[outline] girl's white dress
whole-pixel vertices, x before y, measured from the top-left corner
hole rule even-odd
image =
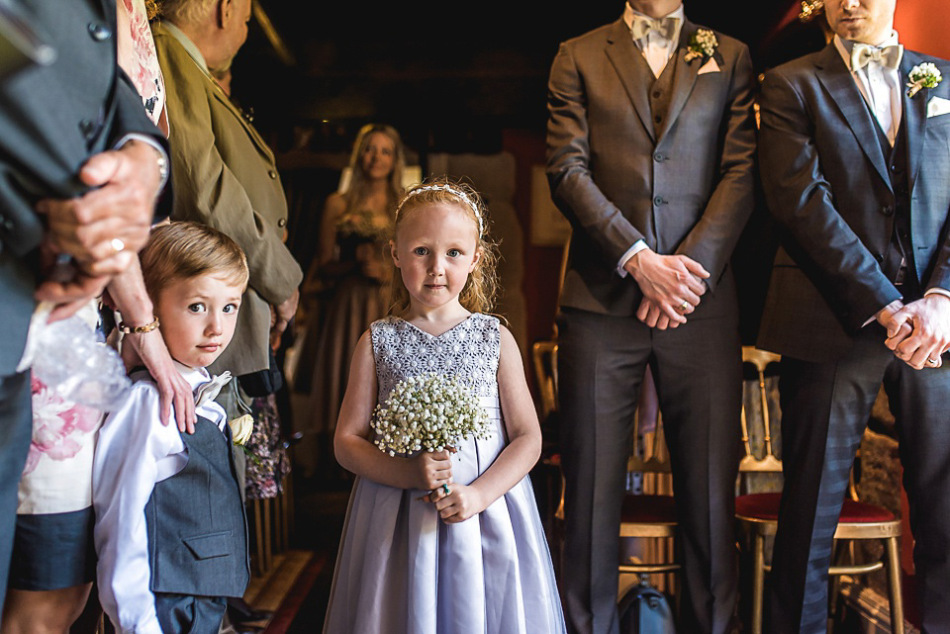
[[[426,491],[398,489],[357,477],[350,499],[331,591],[324,632],[328,634],[372,633],[377,634],[487,634],[554,634],[566,631],[549,551],[530,482],[527,476],[480,514],[456,525],[442,522],[432,504],[418,500]],[[500,347],[499,321],[493,317],[476,313],[446,332],[435,337],[394,316],[374,322],[370,328],[377,375],[379,403],[384,401],[398,381],[428,371],[454,375],[479,398],[489,414],[494,430],[490,440],[467,440],[452,458],[453,480],[467,485],[488,469],[507,443],[499,402],[497,376]]]

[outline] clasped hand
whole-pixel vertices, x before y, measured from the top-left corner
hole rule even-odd
[[[940,294],[931,294],[905,305],[897,299],[880,311],[876,317],[879,323],[885,327],[888,335],[885,344],[900,359],[915,369],[936,368],[942,365],[942,354],[950,348],[950,297]]]
[[[638,284],[644,296],[637,312],[637,318],[649,327],[660,329],[675,328],[687,321],[686,315],[692,313],[699,304],[702,296],[706,291],[704,280],[710,277],[710,273],[699,263],[685,255],[661,255],[645,248],[629,259],[623,266]]]
[[[456,523],[464,521],[484,510],[480,496],[476,488],[452,482],[451,465],[451,455],[455,450],[450,448],[439,452],[423,452],[414,458],[420,479],[418,488],[430,491],[421,500],[433,504],[443,521],[447,523]]]
[[[49,261],[61,254],[72,256],[77,269],[69,276],[45,280],[36,291],[37,299],[53,302],[57,307],[50,316],[51,321],[69,316],[84,303],[99,294],[111,277],[125,270],[148,238],[159,180],[155,148],[135,140],[127,142],[120,150],[102,152],[90,158],[78,173],[82,183],[90,188],[83,196],[70,199],[43,199],[36,204],[36,211],[47,216],[48,232],[43,251]]]

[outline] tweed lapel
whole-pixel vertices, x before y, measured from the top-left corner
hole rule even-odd
[[[653,83],[654,77],[650,68],[639,49],[633,41],[629,30],[621,18],[608,31],[605,51],[621,81],[648,136],[655,142],[656,138],[654,132],[648,95],[649,86]]]
[[[669,63],[675,64],[674,84],[668,111],[658,137],[660,140],[664,137],[683,109],[697,79],[699,68],[703,65],[703,61],[697,60],[693,63],[687,63],[685,59],[689,38],[696,29],[696,26],[685,18],[680,34],[680,39],[677,49]]]
[[[819,55],[816,62],[816,75],[828,94],[836,105],[844,121],[855,137],[862,150],[888,188],[892,190],[892,183],[888,172],[885,158],[877,138],[877,123],[872,120],[870,112],[849,70],[833,43],[827,46]]]
[[[923,61],[922,57],[916,52],[905,50],[900,67],[900,71],[904,124],[905,128],[910,191],[912,191],[919,171],[921,152],[927,120],[926,113],[926,105],[930,96],[930,89],[923,88],[912,98],[908,97],[905,84],[912,68]]]

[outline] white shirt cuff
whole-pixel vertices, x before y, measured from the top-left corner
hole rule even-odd
[[[628,274],[627,270],[624,268],[626,263],[636,254],[645,249],[649,248],[647,244],[643,240],[639,240],[631,246],[621,257],[618,262],[617,271],[618,275],[622,278],[626,277]]]
[[[950,291],[942,288],[936,287],[932,287],[925,291],[924,296],[932,294],[938,294],[943,295],[950,298]]]
[[[115,145],[115,149],[119,149],[131,140],[136,140],[148,144],[158,151],[163,158],[166,166],[170,165],[169,158],[167,153],[162,145],[153,138],[143,134],[134,133],[130,133],[123,136]],[[161,177],[156,196],[162,192],[167,182],[169,169],[160,170]]]

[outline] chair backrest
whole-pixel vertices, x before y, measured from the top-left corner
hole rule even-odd
[[[757,457],[753,451],[750,435],[750,428],[746,408],[744,402],[740,414],[741,428],[744,453],[739,466],[740,472],[781,472],[782,468],[781,462],[776,456],[772,441],[772,423],[770,419],[768,392],[766,381],[766,372],[770,365],[780,363],[779,355],[748,346],[743,346],[742,351],[743,364],[753,367],[756,374],[758,386],[758,399],[760,404],[761,420],[764,448],[765,453],[761,458]]]
[[[557,410],[557,398],[558,380],[557,359],[558,345],[556,340],[545,340],[534,343],[532,347],[532,356],[535,376],[541,400],[541,409],[542,421]]]

